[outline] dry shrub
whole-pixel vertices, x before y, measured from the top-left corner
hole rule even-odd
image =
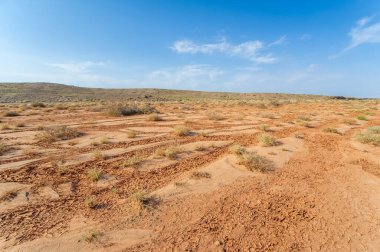
[[[18,112],[14,111],[8,111],[4,113],[4,116],[7,117],[11,117],[20,116],[20,114]]]
[[[177,125],[179,126],[175,126],[174,129],[174,133],[178,136],[187,136],[191,134],[191,133],[190,129],[184,126]]]
[[[152,114],[147,117],[147,121],[163,121],[163,119],[159,114],[155,113],[153,114]]]
[[[273,170],[273,164],[271,160],[264,158],[266,157],[261,156],[254,152],[246,152],[241,155],[238,155],[239,164],[243,165],[249,169],[251,171],[267,172]]]
[[[332,133],[341,135],[343,133],[339,132],[336,128],[326,128],[322,131],[329,133]]]
[[[357,124],[356,120],[352,119],[346,119],[342,122],[348,125],[356,125]]]
[[[33,102],[31,105],[31,107],[38,108],[36,107],[41,108],[45,108],[46,106],[44,103],[40,102]]]
[[[85,203],[86,206],[91,209],[95,209],[98,205],[98,204],[97,200],[93,197],[89,197],[91,198],[86,198],[84,203]]]
[[[6,145],[0,142],[0,156],[4,155],[4,154],[10,150],[10,149],[11,148]]]
[[[225,117],[215,112],[212,112],[207,114],[208,119],[215,121],[219,121],[227,119]]]
[[[107,111],[107,114],[111,116],[128,116],[140,114],[145,114],[158,113],[158,111],[153,107],[149,104],[145,104],[144,106],[139,107],[135,105],[132,106],[130,105],[115,104],[115,105],[110,106]]]
[[[70,128],[66,126],[54,126],[52,127],[44,128],[44,132],[36,138],[41,141],[44,142],[53,142],[61,140],[67,140],[75,138],[83,135],[84,134],[74,129]]]
[[[243,146],[236,144],[232,146],[229,149],[230,153],[237,155],[241,155],[245,153],[246,151],[246,150]]]
[[[207,172],[201,172],[197,171],[192,173],[190,178],[195,179],[211,178],[211,174]]]

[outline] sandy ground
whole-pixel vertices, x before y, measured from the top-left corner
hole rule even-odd
[[[156,104],[163,121],[148,121],[148,115],[110,117],[101,111],[93,112],[87,104],[75,105],[75,109],[56,110],[52,108],[23,108],[20,116],[0,118],[0,125],[7,125],[0,132],[0,141],[8,147],[0,157],[0,250],[5,251],[280,251],[379,251],[380,244],[380,146],[359,142],[356,136],[370,126],[380,126],[380,104],[376,101],[302,101],[263,109],[243,104],[223,102],[204,104],[190,102],[186,104],[168,103]],[[239,158],[228,150],[236,143],[270,161],[273,166],[269,172],[252,171],[239,162]],[[40,141],[38,136],[44,132],[44,127],[66,125],[84,134],[73,139],[50,142]],[[276,145],[265,147],[257,138],[263,133],[276,137]],[[188,136],[177,136],[174,129],[176,125],[183,125],[192,131]],[[20,109],[16,104],[0,106],[1,112]],[[91,179],[90,173],[95,170],[103,172],[97,181]],[[163,154],[167,149],[176,150],[173,156]],[[364,113],[369,120],[357,120],[357,116]],[[326,128],[334,128],[337,132],[327,132]],[[127,165],[133,158],[137,159],[136,163]],[[219,115],[210,117],[211,112]]]

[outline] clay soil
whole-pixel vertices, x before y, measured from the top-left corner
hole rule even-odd
[[[359,142],[356,136],[370,127],[380,125],[380,103],[375,100],[336,101],[332,100],[303,101],[257,106],[234,101],[186,102],[165,102],[153,104],[162,120],[155,121],[147,114],[119,117],[107,116],[106,105],[79,102],[59,106],[52,104],[45,107],[34,107],[21,104],[2,104],[0,112],[17,111],[19,116],[0,118],[0,140],[3,147],[0,159],[0,250],[5,251],[379,251],[380,244],[380,147],[373,144]],[[272,162],[272,169],[265,172],[251,170],[239,162],[238,157],[228,150],[236,143]],[[49,128],[63,125],[82,134],[67,140],[46,141],[41,137]],[[276,138],[274,146],[263,146],[257,136],[264,133]],[[179,124],[191,131],[185,136],[176,135],[175,129]],[[365,116],[365,120],[356,119],[360,115]]]

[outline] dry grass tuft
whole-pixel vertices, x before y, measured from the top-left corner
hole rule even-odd
[[[273,170],[273,165],[272,161],[269,160],[262,156],[261,156],[254,152],[246,152],[241,155],[238,155],[239,164],[243,165],[249,169],[251,171],[267,172]]]
[[[86,242],[91,243],[97,241],[102,234],[102,233],[96,230],[91,230],[90,232],[83,236],[82,240]]]
[[[124,168],[125,167],[127,167],[134,166],[139,164],[144,160],[141,157],[137,156],[133,156],[129,158],[123,163]]]
[[[257,136],[258,141],[262,144],[261,145],[265,147],[274,146],[278,144],[277,140],[272,136],[268,134],[261,134]]]
[[[4,155],[4,154],[10,150],[10,148],[6,145],[0,142],[0,156]]]
[[[168,148],[164,151],[164,156],[170,159],[175,159],[177,158],[179,153],[181,152],[181,148],[180,148],[177,146],[173,146]]]
[[[85,201],[84,202],[87,207],[91,209],[95,209],[98,205],[98,204],[97,200],[93,197],[92,197],[85,199]]]
[[[234,145],[229,148],[229,152],[236,155],[241,155],[245,153],[246,151],[246,150],[243,146],[235,144],[236,145]]]
[[[127,137],[130,138],[135,138],[137,136],[136,132],[132,131],[128,131],[130,132],[127,132]]]
[[[9,130],[10,128],[11,127],[7,124],[2,124],[0,128],[2,130]]]
[[[88,177],[89,177],[91,181],[95,182],[100,180],[103,177],[104,173],[102,169],[97,168],[93,168],[88,171]]]
[[[142,190],[140,190],[136,192],[131,196],[132,201],[139,206],[140,209],[151,209],[158,204],[158,200],[154,197],[149,195],[146,191]]]
[[[179,126],[175,126],[174,128],[174,131],[175,135],[180,136],[187,136],[191,134],[191,130],[188,128],[187,127],[178,125]]]

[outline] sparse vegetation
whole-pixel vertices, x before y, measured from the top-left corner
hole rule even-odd
[[[136,132],[132,131],[128,131],[127,133],[127,137],[130,138],[135,138],[137,136]]]
[[[352,119],[346,119],[342,122],[345,124],[350,125],[356,125],[357,124],[356,120]]]
[[[147,120],[148,121],[163,121],[163,119],[159,114],[155,113],[153,114],[148,115]]]
[[[140,114],[147,114],[156,113],[158,112],[155,108],[148,104],[145,105],[141,107],[134,105],[133,106],[129,105],[116,104],[111,106],[110,106],[107,111],[107,114],[111,116],[128,116]]]
[[[259,142],[260,142],[262,146],[266,147],[273,146],[277,145],[278,142],[277,141],[274,137],[268,134],[264,134],[266,133],[262,134],[259,134],[257,138]]]
[[[10,148],[6,145],[4,143],[0,142],[0,156],[4,155],[4,154],[10,150]]]
[[[103,170],[98,168],[93,168],[88,171],[88,177],[89,177],[91,181],[95,182],[100,180],[104,174]]]
[[[380,126],[373,126],[366,129],[366,130],[361,133],[357,135],[357,139],[361,142],[363,143],[372,144],[376,146],[380,146]]]
[[[339,132],[336,128],[327,128],[323,129],[324,132],[337,134],[341,135],[343,133]]]
[[[4,113],[4,116],[7,117],[11,117],[20,116],[20,114],[18,112],[14,111],[8,111]]]
[[[138,205],[140,209],[150,209],[154,207],[158,202],[158,200],[154,197],[149,195],[146,191],[142,190],[138,190],[140,191],[135,192],[131,197],[134,203]]]
[[[2,130],[9,130],[10,128],[11,127],[7,124],[2,124],[0,128]]]
[[[306,121],[307,122],[312,120],[308,117],[304,116],[299,116],[298,119],[302,121]]]
[[[37,137],[39,141],[43,142],[47,142],[49,143],[54,142],[60,140],[67,140],[75,138],[83,135],[84,134],[74,129],[70,128],[66,126],[54,126],[52,127],[44,128],[44,132],[40,135]]]
[[[368,118],[364,115],[360,115],[356,117],[358,118],[357,119],[359,120],[368,121]]]
[[[108,137],[107,136],[103,136],[100,140],[101,145],[102,144],[106,144],[110,143],[110,141]]]
[[[212,113],[208,113],[207,116],[209,120],[218,121],[224,120],[227,119],[223,116],[215,112],[210,112]]]
[[[175,126],[174,129],[174,133],[178,136],[187,136],[191,134],[191,133],[190,129],[184,126],[177,125],[179,126]]]
[[[90,232],[83,236],[82,240],[89,243],[93,243],[93,242],[97,241],[102,234],[102,233],[96,230],[91,230]]]
[[[209,178],[207,179],[211,178],[211,174],[207,172],[204,172],[196,171],[192,173],[190,178],[198,180],[198,179]]]
[[[97,149],[93,151],[93,156],[95,160],[99,160],[104,158],[104,156],[102,152],[100,151],[102,150]]]
[[[31,107],[38,108],[36,107],[41,108],[45,108],[46,106],[44,103],[40,102],[33,102],[31,105]]]
[[[86,198],[84,203],[85,203],[86,206],[91,209],[95,209],[98,205],[98,203],[95,197],[88,197],[90,198]]]
[[[168,148],[164,151],[164,156],[170,159],[175,159],[179,156],[178,155],[181,151],[181,149],[177,146],[173,146]]]
[[[129,158],[123,163],[124,168],[125,167],[127,167],[134,166],[139,164],[144,160],[141,157],[137,156],[133,156]]]
[[[17,122],[19,123],[16,123],[16,127],[25,127],[26,126],[25,123],[21,122]]]
[[[245,153],[246,151],[246,150],[243,146],[239,145],[235,145],[237,144],[234,145],[229,148],[230,153],[237,155],[241,155]]]
[[[203,151],[207,150],[207,147],[203,145],[197,145],[195,148],[196,151]]]
[[[270,130],[268,125],[262,125],[261,124],[260,129],[266,132],[269,132]]]
[[[239,155],[238,156],[239,164],[243,165],[252,171],[267,172],[273,169],[273,163],[269,160],[259,155],[255,152],[244,152],[243,154]]]

